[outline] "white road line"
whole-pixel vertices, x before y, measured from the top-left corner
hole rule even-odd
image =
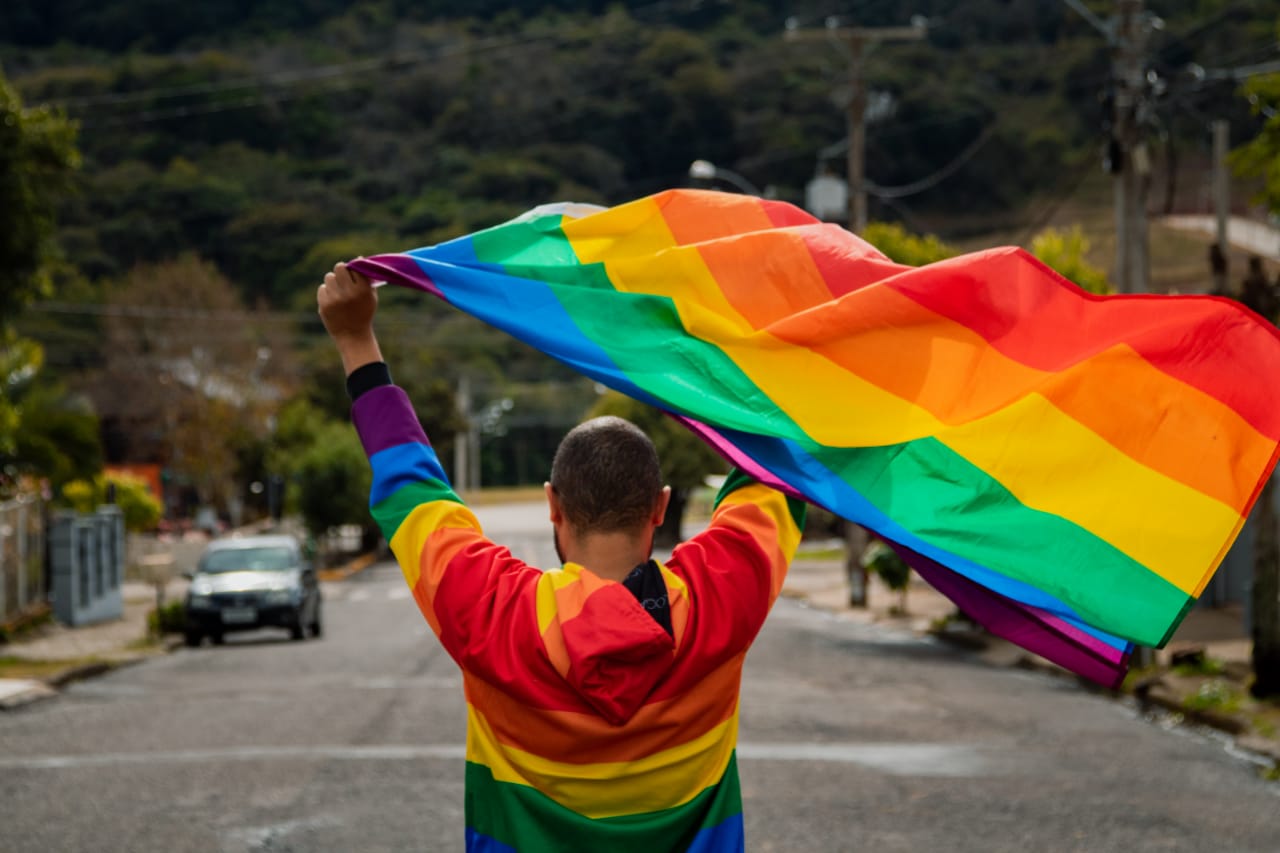
[[[79,769],[132,765],[297,760],[411,761],[422,760],[460,760],[466,757],[463,744],[432,745],[345,746],[341,745],[236,747],[217,749],[156,752],[0,757],[0,769]],[[994,768],[974,746],[939,744],[763,743],[738,745],[738,754],[744,761],[829,762],[860,765],[886,774],[905,776],[973,777],[991,774]]]

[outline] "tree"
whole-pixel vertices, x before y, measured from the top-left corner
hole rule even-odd
[[[1262,182],[1260,198],[1272,212],[1280,212],[1280,74],[1253,77],[1242,88],[1256,115],[1264,116],[1265,120],[1257,136],[1230,154],[1230,161],[1235,171],[1245,176],[1260,178]]]
[[[725,461],[685,428],[660,410],[615,392],[609,392],[589,411],[589,417],[611,415],[627,419],[645,432],[654,443],[659,457],[663,477],[672,494],[664,523],[656,533],[656,542],[670,547],[682,540],[682,524],[684,512],[693,489],[703,485],[708,474],[725,471]]]
[[[7,80],[0,73],[0,205],[4,225],[0,229],[0,317],[5,324],[26,304],[49,293],[51,287],[48,266],[55,253],[55,212],[58,201],[71,190],[73,173],[80,160],[75,144],[75,126],[49,107],[25,108]]]
[[[372,525],[367,503],[371,485],[371,471],[359,439],[349,424],[330,422],[317,430],[312,445],[298,456],[292,478],[290,501],[297,509],[309,531],[318,539],[331,528],[346,524],[357,524],[367,531]]]
[[[0,330],[0,499],[19,489],[23,480],[46,480],[55,491],[72,479],[92,476],[101,469],[102,457],[98,419],[85,398],[69,393],[60,383],[50,382],[42,375],[43,350],[37,343]]]
[[[201,503],[224,507],[236,490],[236,448],[246,444],[245,430],[263,436],[283,395],[284,347],[255,326],[253,313],[244,311],[230,282],[209,263],[188,254],[173,261],[137,267],[108,297],[112,311],[106,323],[106,363],[97,381],[85,384],[107,424],[109,455],[117,460],[162,462],[193,486]]]

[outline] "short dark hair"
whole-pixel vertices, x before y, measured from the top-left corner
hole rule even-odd
[[[603,416],[584,422],[567,433],[560,443],[553,460],[550,481],[558,499],[566,521],[580,532],[606,532],[635,530],[643,526],[652,514],[663,487],[657,452],[651,439],[639,428],[627,420],[613,416]]]

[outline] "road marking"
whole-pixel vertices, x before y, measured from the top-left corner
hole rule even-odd
[[[738,746],[738,755],[745,761],[812,761],[856,764],[893,775],[912,776],[972,777],[986,775],[991,772],[991,766],[974,747],[961,745],[901,743],[851,744],[844,743],[743,743]]]
[[[429,760],[461,760],[466,757],[463,744],[345,746],[341,745],[236,747],[222,749],[13,757],[0,757],[0,768],[40,770],[78,769],[132,765],[298,760],[406,761]],[[992,768],[975,747],[943,744],[759,743],[739,744],[738,754],[745,761],[828,762],[859,765],[887,774],[905,776],[971,777],[991,774]]]

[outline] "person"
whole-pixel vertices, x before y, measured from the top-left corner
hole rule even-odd
[[[1214,242],[1209,246],[1208,255],[1213,284],[1209,294],[1227,297],[1232,297],[1228,282],[1229,266],[1227,257],[1218,243]]]
[[[675,548],[665,563],[652,558],[652,544],[669,499],[653,444],[641,430],[621,418],[596,418],[574,428],[561,440],[544,488],[560,567],[544,571],[527,565],[485,537],[475,516],[454,493],[404,391],[393,384],[372,327],[378,299],[369,281],[338,263],[317,290],[318,311],[342,358],[355,426],[373,467],[370,505],[425,618],[462,671],[468,717],[465,774],[465,841],[473,851],[743,851],[742,803],[735,756],[742,661],[777,596],[799,542],[806,506],[734,470],[722,486],[708,528]]]
[[[1246,306],[1274,324],[1280,319],[1280,292],[1268,279],[1264,270],[1261,258],[1253,254],[1249,259],[1247,276],[1243,279],[1240,300]]]

